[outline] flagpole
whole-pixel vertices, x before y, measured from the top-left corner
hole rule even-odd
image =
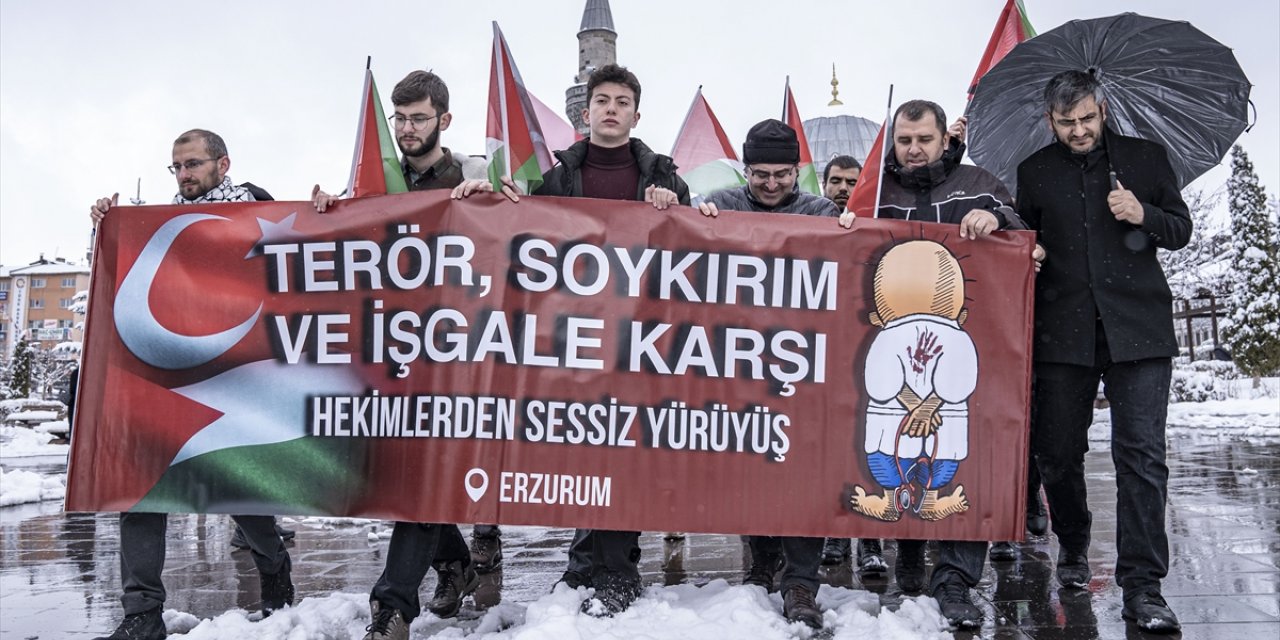
[[[497,22],[493,21],[495,56],[498,74],[497,78],[499,94],[499,102],[502,121],[502,142],[504,149],[504,157],[505,161],[504,174],[507,179],[512,180],[512,166],[513,162],[507,106],[507,101],[505,81],[506,76],[505,67],[505,54],[506,45]]]
[[[782,114],[782,120],[785,124],[789,122],[790,97],[789,86],[789,74],[785,78],[783,107]]]
[[[885,138],[885,148],[892,144],[892,124],[890,117],[892,106],[894,85],[890,84],[889,91],[886,107],[886,114],[884,122]],[[883,181],[883,158],[877,159],[881,161],[881,175],[877,181],[876,186],[876,193],[873,211],[873,217],[879,218],[879,206]]]

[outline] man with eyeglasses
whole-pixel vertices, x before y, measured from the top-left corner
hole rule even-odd
[[[639,139],[630,135],[641,117],[638,108],[642,88],[636,75],[625,67],[610,63],[594,71],[587,81],[588,104],[582,117],[589,127],[589,137],[555,153],[558,163],[543,175],[543,183],[532,195],[543,196],[582,197],[650,202],[659,211],[676,204],[689,205],[688,186],[676,173],[676,166],[670,157],[655,153]],[[589,587],[594,589],[593,596],[582,601],[579,611],[597,617],[611,616],[628,608],[640,595],[642,586],[638,569],[640,555],[639,532],[590,529],[578,529],[570,546],[568,566],[557,586],[562,583],[571,588]],[[467,182],[454,189],[453,198],[465,198],[475,193],[492,191],[492,184],[486,179]],[[520,201],[514,183],[504,177],[503,193],[514,202]]]
[[[120,558],[125,618],[110,636],[97,640],[159,640],[166,637],[166,628],[161,615],[166,594],[162,579],[165,557],[166,513],[120,513]],[[273,199],[267,192],[249,183],[235,185],[228,175],[230,160],[223,138],[209,131],[194,129],[182,134],[174,143],[170,172],[176,176],[178,190],[172,204],[197,204],[227,202],[247,202]],[[295,591],[291,578],[291,560],[273,516],[231,516],[237,525],[237,533],[249,549],[260,576],[261,599],[264,616],[293,603]],[[108,198],[99,199],[89,210],[95,225],[118,203],[118,193]]]
[[[1056,566],[1057,579],[1068,589],[1087,589],[1092,577],[1088,556],[1092,521],[1087,502],[1084,463],[1099,381],[1111,406],[1111,448],[1117,493],[1115,578],[1123,592],[1122,616],[1144,630],[1170,632],[1181,626],[1161,594],[1161,583],[1169,568],[1169,545],[1165,522],[1168,476],[1165,431],[1173,358],[1179,351],[1174,332],[1170,291],[1156,249],[1177,250],[1188,244],[1194,227],[1164,147],[1155,142],[1122,135],[1108,127],[1108,105],[1101,83],[1091,72],[1065,71],[1050,79],[1043,92],[1046,122],[1056,139],[1024,160],[1017,169],[1017,208],[1052,256],[1036,281],[1032,450],[1040,470],[1060,548]]]
[[[795,130],[779,120],[769,119],[758,123],[749,130],[743,146],[743,159],[748,185],[713,192],[698,206],[703,215],[716,217],[721,209],[749,212],[785,213],[826,217],[837,217],[840,211],[832,200],[800,191],[798,185],[799,142]],[[752,563],[742,584],[759,586],[773,592],[777,574],[781,571],[781,587],[783,595],[783,614],[789,622],[801,622],[814,629],[822,628],[822,616],[815,599],[818,588],[818,575],[824,539],[819,537],[746,536]]]
[[[492,525],[474,525],[470,549],[457,524],[395,522],[384,569],[372,590],[370,603],[372,618],[364,640],[403,640],[407,638],[410,624],[422,611],[418,592],[429,569],[434,568],[439,576],[432,600],[425,607],[440,619],[457,616],[465,598],[479,587],[479,573],[497,570],[502,560],[500,529]],[[402,170],[409,191],[451,189],[467,179],[483,177],[488,172],[484,160],[455,154],[441,144],[441,135],[451,124],[448,87],[440,77],[430,71],[414,70],[395,86],[391,96],[394,112],[388,119],[394,130],[398,147],[403,155]],[[324,213],[339,199],[313,187],[313,204],[318,212]]]

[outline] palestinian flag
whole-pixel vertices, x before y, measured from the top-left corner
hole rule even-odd
[[[542,175],[553,166],[552,156],[547,147],[535,109],[497,22],[493,21],[494,32],[487,125],[487,153],[489,160],[489,178],[496,192],[501,190],[503,177],[512,178],[523,193],[532,193],[542,182]]]
[[[574,143],[584,138],[569,123],[554,110],[538,99],[532,92],[527,92],[533,104],[535,114],[541,130],[545,137],[547,148],[552,152],[566,149]]]
[[[793,95],[789,87],[789,75],[786,81],[784,94],[783,113],[781,120],[789,126],[796,132],[799,143],[799,153],[800,157],[798,183],[801,190],[814,195],[822,195],[822,190],[805,133],[802,120],[798,113]]]
[[[877,218],[882,184],[886,138],[892,138],[890,116],[892,105],[893,88],[891,84],[885,118],[865,160],[862,164],[863,168],[846,204],[846,210],[859,217]]]
[[[705,196],[717,190],[746,185],[742,164],[739,160],[723,129],[703,96],[700,86],[677,136],[670,155],[678,167],[677,172],[685,181],[694,195]]]
[[[968,89],[968,97],[972,99],[979,80],[1019,43],[1037,35],[1028,20],[1022,0],[1008,0],[1001,12],[982,58]]]
[[[355,147],[350,176],[346,193],[352,197],[402,193],[408,191],[403,175],[394,140],[389,129],[372,73],[367,64],[362,95]]]

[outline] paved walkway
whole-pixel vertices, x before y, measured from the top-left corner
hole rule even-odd
[[[1173,560],[1163,593],[1184,624],[1183,638],[1280,638],[1280,443],[1202,443],[1174,440],[1170,442],[1171,498],[1168,520]],[[0,509],[0,639],[90,638],[112,629],[119,618],[118,522],[114,514],[62,514],[58,502]],[[979,603],[987,612],[987,625],[974,637],[1012,639],[1142,637],[1120,619],[1120,592],[1113,580],[1115,545],[1114,476],[1108,451],[1090,452],[1087,465],[1095,510],[1094,541],[1090,556],[1095,576],[1087,592],[1059,591],[1052,575],[1056,546],[1051,536],[1022,543],[1018,561],[989,566],[978,590]],[[167,567],[168,607],[209,618],[232,608],[257,608],[257,574],[248,553],[230,551],[231,522],[225,516],[171,516]],[[389,523],[356,521],[346,524],[304,519],[284,522],[299,533],[290,548],[294,558],[294,578],[301,598],[333,592],[366,593],[382,569]],[[493,605],[498,598],[522,603],[545,594],[562,572],[570,530],[512,526],[504,530],[506,558],[504,571],[487,577],[475,603],[469,602],[461,621],[442,621],[439,627],[474,625],[475,608]],[[642,536],[644,580],[652,584],[703,583],[719,577],[736,584],[742,577],[743,548],[736,536],[690,535],[682,542],[666,543],[660,533]],[[885,606],[894,607],[903,598],[893,581],[863,584],[846,566],[823,569],[825,583],[877,592]],[[434,587],[434,572],[422,588],[428,596]]]

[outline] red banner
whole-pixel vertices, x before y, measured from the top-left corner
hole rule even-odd
[[[1021,538],[1028,426],[1032,273],[1030,233],[1003,233],[983,240],[962,240],[951,226],[858,218],[851,232],[829,219],[727,212],[712,220],[683,207],[660,213],[645,203],[530,197],[516,204],[488,195],[457,202],[437,191],[343,201],[323,216],[296,202],[119,208],[103,221],[94,271],[66,505],[69,511],[119,510],[359,516],[418,521],[791,535],[1005,540]]]

